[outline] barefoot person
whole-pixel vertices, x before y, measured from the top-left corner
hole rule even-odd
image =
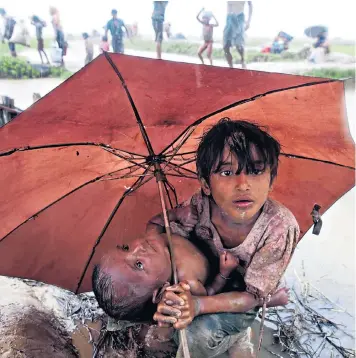
[[[13,34],[16,23],[16,22],[12,17],[7,15],[7,14],[5,10],[6,9],[0,8],[0,15],[2,18],[4,22],[4,32],[2,41],[4,42],[4,39],[8,40],[8,46],[12,57],[17,57],[16,48],[15,43],[9,41],[11,38]]]
[[[44,64],[42,53],[45,57],[47,62],[45,63],[49,64],[49,60],[47,55],[45,51],[44,50],[43,29],[46,25],[46,23],[37,16],[35,14],[31,19],[31,24],[35,26],[36,30],[37,48],[41,59],[41,63]]]
[[[82,36],[84,40],[86,56],[85,59],[85,65],[89,64],[93,59],[94,55],[94,48],[93,43],[88,33],[87,34],[86,32],[82,34]]]
[[[227,282],[231,287],[230,291],[211,296],[196,296],[187,289],[179,285],[166,289],[154,317],[160,324],[173,323],[175,328],[187,328],[189,348],[194,357],[215,357],[229,350],[233,358],[241,343],[235,341],[236,334],[242,331],[247,332],[244,341],[248,341],[248,332],[246,328],[252,325],[262,301],[266,306],[277,291],[281,279],[291,259],[299,238],[299,227],[293,214],[281,204],[269,198],[273,183],[277,175],[280,144],[264,130],[249,122],[223,119],[204,135],[198,147],[196,164],[202,190],[177,208],[169,211],[169,218],[173,232],[186,237],[195,236],[197,240],[209,246],[213,253],[218,257],[226,250],[239,260],[239,267],[231,273],[243,278],[237,284],[233,274]],[[165,231],[162,214],[150,220],[147,231],[161,233]],[[179,294],[183,294],[185,299],[184,307],[174,304],[181,301]]]
[[[124,45],[123,40],[124,34],[123,30],[127,31],[126,32],[126,34],[129,38],[129,33],[122,19],[118,18],[117,14],[118,14],[117,10],[113,9],[111,12],[112,18],[113,19],[109,20],[105,28],[105,36],[107,37],[109,30],[112,38],[112,42],[113,52],[115,53],[119,53],[123,54],[124,52]]]
[[[198,14],[196,18],[203,26],[203,32],[204,44],[199,48],[198,52],[198,56],[204,65],[204,61],[202,56],[203,52],[207,49],[207,55],[211,65],[213,64],[212,58],[213,42],[213,33],[214,27],[215,27],[219,26],[218,22],[213,14],[206,13],[206,11],[204,14],[204,8],[202,8]],[[211,17],[212,18],[213,18],[215,22],[214,24],[210,24]],[[202,17],[200,18],[201,13]]]
[[[66,44],[64,36],[64,33],[58,9],[52,6],[50,8],[50,14],[52,18],[52,23],[55,34],[55,40],[58,44],[58,48],[62,50],[62,52],[61,65],[64,66],[64,62],[63,57],[66,53]]]
[[[245,59],[245,52],[244,48],[245,40],[245,32],[250,26],[251,19],[252,13],[252,1],[247,1],[249,9],[249,13],[248,18],[246,22],[245,21],[244,9],[246,1],[227,1],[227,14],[226,25],[224,29],[223,43],[225,55],[227,61],[230,68],[233,68],[233,59],[230,50],[231,47],[236,47],[241,59],[242,68],[246,68]]]
[[[165,14],[166,6],[168,5],[168,1],[153,1],[154,9],[152,15],[152,25],[155,33],[156,51],[157,55],[157,59],[161,59],[162,46],[163,36],[163,26],[165,18]]]

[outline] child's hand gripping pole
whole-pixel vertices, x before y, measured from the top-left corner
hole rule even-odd
[[[178,284],[178,280],[176,264],[173,246],[172,241],[171,233],[167,211],[163,183],[165,179],[164,173],[162,171],[158,163],[158,168],[155,168],[158,173],[156,171],[156,176],[159,192],[163,214],[165,227],[168,241],[168,245],[170,254],[173,276],[173,284]],[[183,352],[183,358],[190,358],[190,356],[186,334],[185,329],[179,330],[179,336],[180,346],[178,349],[178,353],[181,349]]]

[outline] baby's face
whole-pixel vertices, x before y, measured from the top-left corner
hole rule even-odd
[[[103,263],[104,269],[111,275],[113,282],[119,285],[122,282],[140,286],[144,289],[153,290],[162,286],[165,282],[170,281],[171,275],[171,264],[169,252],[164,236],[158,235],[153,235],[136,239],[118,246],[104,257]]]

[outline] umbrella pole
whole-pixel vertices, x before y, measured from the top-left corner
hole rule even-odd
[[[178,280],[177,271],[175,257],[172,242],[171,232],[169,222],[165,197],[164,189],[163,185],[164,175],[160,168],[157,170],[156,168],[156,175],[159,192],[163,214],[165,227],[168,241],[170,255],[173,274],[173,280],[174,284],[178,284]],[[186,331],[186,329],[179,330],[179,336],[180,346],[178,349],[178,353],[182,349],[184,358],[190,358],[189,348],[186,335]]]

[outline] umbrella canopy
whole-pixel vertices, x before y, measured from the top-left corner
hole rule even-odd
[[[314,26],[308,27],[308,28],[304,30],[305,35],[312,38],[318,37],[321,34],[325,32],[328,32],[328,28],[326,26],[320,25],[316,25],[318,26]]]
[[[281,142],[283,151],[279,171],[271,196],[292,210],[300,224],[303,235],[313,223],[310,213],[315,204],[320,204],[322,213],[354,185],[354,146],[346,120],[343,82],[309,77],[240,70],[153,60],[116,54],[106,54],[99,57],[21,114],[16,119],[0,129],[0,165],[2,169],[0,179],[0,274],[34,279],[79,292],[91,290],[91,274],[93,266],[110,247],[131,239],[143,232],[147,221],[162,210],[154,175],[154,163],[159,163],[169,179],[164,184],[173,206],[191,195],[199,188],[194,161],[195,152],[200,137],[205,130],[223,117],[249,120],[268,127],[271,134]]]

